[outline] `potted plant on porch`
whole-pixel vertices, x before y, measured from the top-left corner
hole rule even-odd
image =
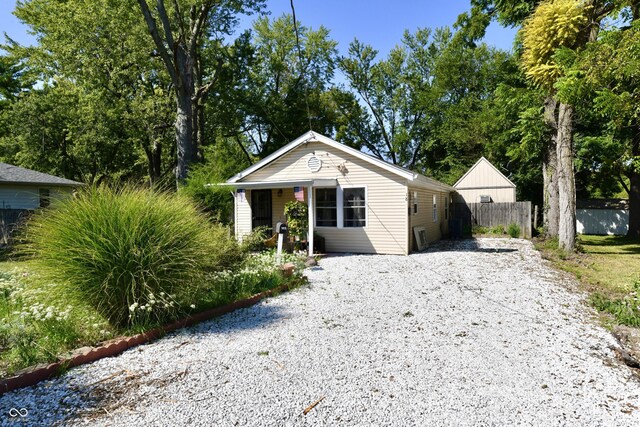
[[[306,203],[295,200],[286,203],[284,207],[284,212],[286,217],[290,235],[294,237],[296,241],[296,249],[300,249],[299,242],[306,239],[306,235],[308,231],[308,208]]]

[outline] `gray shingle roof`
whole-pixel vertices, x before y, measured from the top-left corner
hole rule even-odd
[[[31,184],[57,186],[82,186],[83,184],[78,182],[66,179],[24,168],[0,162],[0,184],[12,183],[19,184]]]

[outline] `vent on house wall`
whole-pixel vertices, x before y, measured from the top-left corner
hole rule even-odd
[[[312,172],[317,172],[321,169],[322,165],[322,163],[321,159],[320,159],[314,155],[308,159],[307,164],[308,169]]]
[[[480,198],[480,202],[483,203],[491,203],[491,196],[487,195],[481,195]]]

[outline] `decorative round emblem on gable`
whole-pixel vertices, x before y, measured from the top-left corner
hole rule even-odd
[[[312,172],[317,172],[321,169],[322,165],[322,160],[314,155],[308,159],[307,164],[308,169]]]

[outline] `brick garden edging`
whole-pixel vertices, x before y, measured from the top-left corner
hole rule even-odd
[[[0,395],[10,391],[31,386],[54,376],[66,369],[93,362],[106,357],[112,357],[122,353],[127,349],[156,340],[170,332],[197,324],[234,311],[238,309],[250,307],[265,298],[292,289],[288,283],[275,288],[265,291],[248,298],[188,316],[188,317],[158,328],[153,329],[133,336],[113,339],[97,347],[84,347],[78,350],[70,357],[48,364],[38,365],[34,367],[25,369],[16,375],[0,380]],[[289,266],[285,264],[282,269],[285,276],[290,276],[293,272],[293,265]]]

